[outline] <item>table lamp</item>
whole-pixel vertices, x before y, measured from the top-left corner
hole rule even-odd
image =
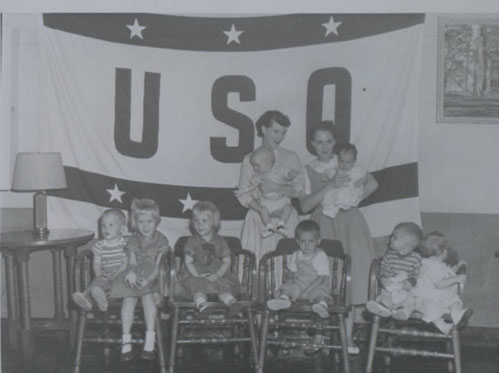
[[[23,192],[35,191],[34,197],[34,234],[36,238],[41,240],[46,239],[49,232],[47,225],[47,190],[62,189],[67,187],[61,154],[56,152],[17,153],[12,184],[12,191]]]

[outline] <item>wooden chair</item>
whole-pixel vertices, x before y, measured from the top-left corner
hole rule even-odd
[[[122,299],[110,299],[108,311],[102,313],[94,307],[91,312],[80,309],[76,328],[75,355],[74,354],[73,373],[79,373],[81,364],[82,350],[84,343],[95,343],[104,345],[104,361],[106,366],[109,366],[111,353],[110,346],[115,345],[121,346],[121,319],[120,314]],[[91,249],[78,254],[75,264],[75,287],[77,292],[82,291],[88,287],[94,276],[92,268],[93,255]],[[160,314],[165,302],[163,299],[161,304],[159,305],[156,320],[156,337],[160,371],[162,373],[166,373],[166,362],[164,352],[164,346]],[[159,275],[160,294],[164,295],[168,285],[167,283],[168,279],[167,272],[169,256],[163,255],[160,267]],[[134,332],[136,326],[140,326],[144,327],[145,323],[143,319],[142,308],[139,303],[136,309],[134,323],[133,321],[132,340],[132,344],[144,344],[144,339],[140,337],[135,337]]]
[[[351,276],[350,271],[350,256],[343,252],[343,247],[340,241],[323,239],[320,246],[329,257],[332,278],[331,283],[331,292],[334,302],[328,308],[331,317],[324,319],[319,318],[312,310],[312,305],[306,301],[295,301],[289,309],[277,311],[270,311],[264,303],[263,309],[260,341],[259,364],[259,373],[263,372],[267,345],[288,348],[301,348],[308,347],[332,350],[335,366],[339,363],[339,351],[341,351],[344,372],[349,373],[348,349],[345,319],[351,310],[350,299]],[[275,250],[264,255],[260,261],[259,270],[259,278],[262,283],[259,289],[263,289],[265,301],[275,297],[276,288],[274,271],[276,259],[282,259],[284,269],[286,268],[287,256],[299,249],[295,239],[291,238],[286,238],[280,240]],[[309,338],[304,338],[295,334],[297,330],[306,331],[311,330],[321,331],[328,334],[323,345],[313,345]]]
[[[241,352],[241,344],[250,343],[253,361],[256,367],[258,360],[255,314],[256,300],[255,290],[256,286],[256,260],[254,254],[242,248],[239,238],[233,237],[225,237],[232,254],[232,261],[230,270],[241,279],[241,293],[237,298],[238,305],[244,311],[239,314],[230,314],[227,307],[221,301],[214,310],[205,318],[200,315],[192,298],[186,292],[181,290],[181,286],[177,282],[177,269],[183,265],[184,247],[189,237],[180,237],[175,244],[174,257],[170,261],[170,296],[171,332],[169,372],[174,373],[177,353],[184,350],[179,347],[186,345],[227,344],[233,344],[236,353]],[[206,330],[210,330],[214,333],[207,337]],[[210,296],[208,301],[217,301]]]
[[[389,371],[392,356],[415,356],[446,359],[449,372],[461,373],[461,358],[459,334],[459,327],[454,327],[448,336],[443,334],[434,326],[423,321],[421,313],[414,311],[408,321],[401,321],[390,318],[383,318],[377,315],[372,315],[372,320],[366,369],[366,373],[372,373],[374,360],[376,352],[383,354],[383,370]],[[376,259],[371,263],[369,286],[369,300],[374,300],[381,289],[377,276],[379,272],[380,259]],[[450,315],[445,315],[443,319],[450,322]],[[430,347],[426,348],[420,346],[425,344]],[[441,352],[436,344],[441,345]]]

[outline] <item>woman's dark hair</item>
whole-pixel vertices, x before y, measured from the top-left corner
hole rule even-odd
[[[319,122],[312,125],[310,132],[310,139],[313,140],[315,136],[316,132],[323,131],[331,133],[331,134],[336,141],[336,130],[333,122],[331,121],[322,121],[324,122]]]
[[[255,124],[257,131],[257,137],[263,137],[262,127],[269,128],[274,120],[278,124],[284,127],[289,127],[291,123],[288,117],[281,112],[276,110],[270,110],[262,114],[258,119]]]

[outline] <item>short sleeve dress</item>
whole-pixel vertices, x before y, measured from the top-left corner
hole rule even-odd
[[[193,265],[199,274],[214,273],[218,271],[222,264],[224,258],[231,256],[231,251],[225,239],[217,234],[213,234],[210,241],[205,241],[199,234],[195,234],[188,239],[184,248],[184,254],[193,258]],[[196,293],[213,294],[220,294],[229,293],[236,297],[240,292],[240,283],[237,277],[231,273],[230,269],[220,278],[215,281],[211,282],[207,279],[202,277],[193,277],[183,265],[179,274],[179,280],[184,289],[188,291],[191,297]]]
[[[140,233],[136,232],[128,239],[126,249],[129,253],[134,252],[136,256],[137,266],[135,271],[138,279],[145,278],[151,274],[155,267],[155,263],[158,256],[168,251],[170,247],[168,239],[161,232],[156,231],[150,239],[143,237]],[[150,293],[159,291],[159,286],[157,278],[153,281],[142,288],[138,289],[134,289],[129,286],[125,280],[128,271],[124,271],[119,273],[115,279],[111,293],[111,298],[136,297]]]

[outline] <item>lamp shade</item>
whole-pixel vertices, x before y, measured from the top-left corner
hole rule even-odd
[[[17,191],[35,191],[57,189],[62,189],[67,187],[61,154],[56,152],[46,152],[42,153],[18,153],[16,159],[12,186],[12,190]]]

